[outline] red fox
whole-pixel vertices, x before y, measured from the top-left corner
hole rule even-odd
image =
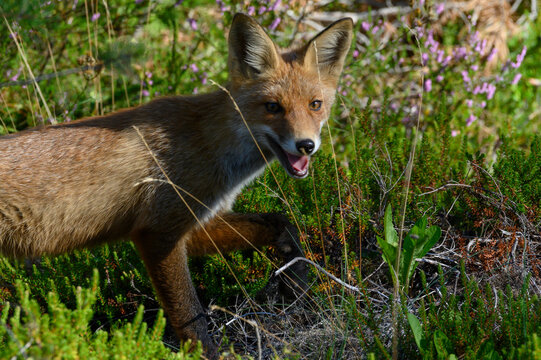
[[[36,257],[46,254],[53,255],[129,237],[136,245],[171,324],[181,339],[201,340],[208,352],[216,348],[207,332],[207,322],[190,278],[186,257],[260,246],[275,246],[286,260],[303,255],[295,229],[282,214],[239,214],[230,212],[231,205],[241,189],[263,171],[268,161],[277,159],[290,176],[301,179],[307,176],[310,158],[320,147],[320,131],[330,112],[340,74],[351,43],[353,28],[352,19],[343,19],[333,23],[302,47],[281,52],[260,25],[248,15],[236,14],[230,28],[228,65],[230,78],[226,89],[202,95],[163,97],[140,106],[97,117],[22,132],[0,138],[0,253],[14,257]],[[289,269],[302,288],[308,271],[301,261]]]

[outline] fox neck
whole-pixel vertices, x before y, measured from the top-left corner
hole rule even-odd
[[[197,122],[197,133],[201,135],[199,141],[204,145],[200,147],[204,157],[203,161],[214,168],[214,175],[218,181],[226,187],[226,192],[234,189],[238,191],[262,172],[267,164],[274,159],[274,155],[269,150],[259,146],[252,135],[250,128],[250,123],[257,119],[251,119],[248,114],[240,114],[230,96],[222,90],[194,97],[193,100],[205,106],[194,107],[200,109],[200,114],[192,114],[187,121]]]

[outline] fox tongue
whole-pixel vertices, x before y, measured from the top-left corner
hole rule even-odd
[[[304,173],[307,171],[309,164],[309,157],[305,155],[301,156],[297,156],[286,152],[288,160],[290,164],[293,168],[296,171],[300,173]]]

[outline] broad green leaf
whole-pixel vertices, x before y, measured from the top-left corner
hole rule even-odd
[[[400,280],[405,290],[407,291],[408,284],[410,279],[412,275],[412,268],[414,260],[415,249],[415,245],[410,232],[405,238],[403,244],[403,249],[400,261],[401,262],[400,273]]]
[[[386,242],[395,247],[395,249],[398,245],[398,235],[395,229],[393,224],[392,213],[392,208],[389,204],[386,209],[384,217],[384,224],[385,238]]]
[[[424,348],[424,336],[421,324],[420,323],[416,316],[408,312],[407,316],[408,322],[412,331],[414,335],[415,341],[421,353],[423,353],[425,349]]]
[[[433,246],[437,243],[441,236],[441,228],[437,226],[433,226],[425,230],[424,236],[419,240],[423,241],[418,242],[418,247],[419,251],[416,254],[416,258],[420,258],[424,257]]]
[[[380,246],[382,250],[382,255],[385,261],[392,267],[395,265],[397,248],[392,246],[383,239],[382,238],[378,236],[377,241]]]

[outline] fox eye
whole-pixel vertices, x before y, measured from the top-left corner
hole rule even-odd
[[[274,114],[279,113],[282,109],[282,108],[278,102],[268,102],[264,104],[267,111],[268,112]]]
[[[320,100],[313,100],[309,105],[310,110],[316,111],[320,110],[322,105],[322,101]]]

